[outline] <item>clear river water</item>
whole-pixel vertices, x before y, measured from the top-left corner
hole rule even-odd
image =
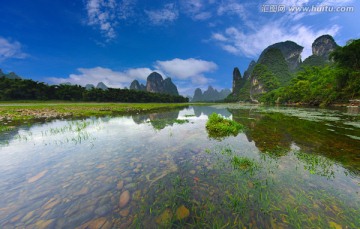
[[[360,118],[358,108],[328,109],[223,105],[190,107],[135,115],[38,122],[16,128],[0,135],[0,228],[337,228],[360,228]],[[235,136],[211,138],[205,127],[208,116],[214,112],[245,125],[244,131]]]

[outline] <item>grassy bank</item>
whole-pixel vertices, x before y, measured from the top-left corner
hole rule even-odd
[[[20,101],[14,102],[0,102],[0,132],[11,130],[13,128],[24,123],[28,123],[37,120],[42,120],[62,118],[78,118],[96,116],[96,117],[132,114],[153,112],[178,108],[186,107],[190,104],[178,103],[83,103],[75,103],[58,101],[44,102],[32,101],[30,102]]]
[[[13,121],[46,118],[82,117],[114,115],[119,114],[131,114],[173,108],[189,106],[188,104],[180,103],[164,104],[166,103],[75,103],[53,102],[49,103],[41,102],[18,102],[14,103],[4,102],[0,102],[0,120],[9,120]]]

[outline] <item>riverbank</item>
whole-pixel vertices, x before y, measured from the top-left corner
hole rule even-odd
[[[150,111],[188,106],[190,104],[178,103],[103,103],[77,103],[55,102],[48,103],[44,102],[15,102],[17,103],[2,102],[0,105],[0,121],[6,120],[11,121],[23,120],[57,118],[78,117],[103,116],[121,114],[130,114]]]
[[[11,130],[16,126],[28,123],[37,120],[44,120],[68,118],[78,118],[96,116],[96,117],[143,113],[167,110],[169,109],[186,107],[190,105],[186,103],[87,103],[81,102],[77,103],[57,101],[46,102],[32,101],[18,101],[14,102],[0,102],[0,132]]]

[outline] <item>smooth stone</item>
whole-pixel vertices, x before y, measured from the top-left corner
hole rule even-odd
[[[45,218],[51,211],[51,209],[49,209],[47,210],[41,214],[41,218]]]
[[[129,209],[125,209],[120,211],[120,215],[123,217],[127,217],[129,215],[130,211]]]
[[[177,220],[181,220],[188,217],[190,213],[190,211],[183,205],[181,205],[176,211],[176,216]]]
[[[123,188],[124,184],[124,181],[122,180],[118,182],[117,185],[117,189],[119,189],[119,190]]]
[[[49,170],[45,170],[32,177],[28,179],[28,183],[32,183],[35,182],[43,177],[48,171]]]
[[[110,205],[104,205],[99,207],[95,210],[95,214],[99,216],[104,216],[109,213],[112,209]]]
[[[21,218],[20,215],[18,215],[14,217],[10,220],[11,223],[15,223],[16,222]]]
[[[35,223],[36,228],[41,229],[50,228],[49,226],[51,225],[54,220],[52,219],[48,220],[40,220]]]
[[[72,228],[74,224],[75,225],[80,225],[84,222],[90,218],[91,218],[95,215],[93,213],[89,211],[85,211],[85,212],[80,211],[75,214],[71,216],[67,216],[66,218],[66,222],[64,226],[64,228]]]
[[[102,175],[101,175],[97,177],[96,180],[104,181],[109,177]]]
[[[165,209],[163,213],[159,216],[155,219],[156,223],[163,226],[168,225],[171,221],[173,215],[170,209],[168,208],[166,209]]]
[[[123,180],[128,183],[132,182],[132,177],[127,177]]]
[[[134,189],[136,187],[136,183],[130,183],[124,186],[126,187],[123,188],[128,189]]]
[[[137,168],[132,171],[135,173],[139,173],[140,171],[141,170]]]
[[[25,222],[32,218],[34,214],[34,211],[30,211],[32,212],[28,212],[22,219],[22,222]]]
[[[193,175],[197,172],[194,170],[190,170],[190,172],[189,173]]]
[[[140,159],[138,158],[132,158],[131,160],[135,162],[140,162]]]
[[[75,196],[79,196],[84,195],[88,193],[89,189],[88,187],[83,187],[82,189],[77,192],[74,193]]]
[[[96,167],[96,168],[101,169],[106,167],[106,165],[105,164],[101,164],[97,166]]]
[[[101,217],[101,218],[94,219],[83,224],[79,227],[76,228],[78,229],[100,229],[104,228],[104,227],[108,221],[107,220],[105,217]]]
[[[126,171],[122,173],[121,176],[124,177],[128,176],[130,173],[130,171]]]
[[[124,207],[129,203],[130,199],[130,192],[127,190],[123,192],[120,196],[119,204],[120,208],[123,208]]]
[[[45,211],[46,210],[51,209],[55,206],[59,204],[61,201],[59,199],[55,198],[51,198],[48,202],[45,203],[43,207]]]

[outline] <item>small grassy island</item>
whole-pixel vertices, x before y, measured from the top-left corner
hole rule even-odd
[[[220,114],[212,113],[209,117],[209,118],[206,124],[206,128],[208,132],[210,138],[220,139],[227,136],[234,135],[232,136],[237,136],[238,133],[243,130],[244,126],[232,120],[223,118]]]

